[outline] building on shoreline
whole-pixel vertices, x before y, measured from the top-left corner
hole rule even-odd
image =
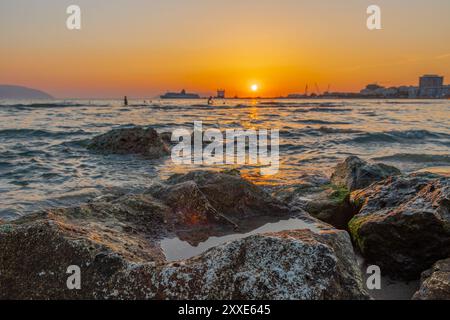
[[[387,88],[376,84],[368,84],[366,88],[360,91],[360,95],[363,97],[382,98],[416,98],[418,95],[418,87],[413,86],[409,86],[391,87]]]
[[[450,98],[450,85],[444,85],[444,77],[436,75],[424,75],[419,78],[419,86],[411,86],[385,87],[375,83],[369,84],[358,93],[348,92],[326,92],[323,94],[317,94],[313,93],[309,95],[305,89],[305,94],[289,94],[284,98],[293,99],[322,98],[334,99],[332,98],[355,99],[382,99],[386,98],[393,99],[414,99],[418,98],[431,99],[441,99]]]
[[[376,84],[370,84],[366,86],[367,87],[359,92],[362,97],[379,98],[444,98],[450,96],[450,85],[444,85],[444,77],[436,75],[424,75],[419,78],[419,86],[409,86],[391,87],[387,88]]]
[[[419,88],[418,93],[419,97],[438,98],[442,97],[444,94],[444,78],[443,76],[433,75],[425,75],[419,78]]]

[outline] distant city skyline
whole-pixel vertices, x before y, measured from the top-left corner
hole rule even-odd
[[[195,0],[133,0],[89,1],[43,0],[39,1],[3,0],[0,4],[0,84],[11,84],[40,89],[58,98],[116,98],[126,95],[133,97],[156,97],[168,91],[178,92],[182,89],[205,96],[214,95],[219,88],[225,89],[227,96],[250,96],[273,97],[303,92],[307,83],[314,92],[316,83],[320,91],[358,92],[368,84],[375,83],[386,87],[399,86],[418,86],[418,77],[427,74],[438,74],[445,77],[447,84],[450,77],[450,44],[447,40],[450,32],[450,2],[445,0],[421,0],[375,1],[382,9],[382,30],[369,31],[366,27],[366,8],[374,1],[350,0],[343,2],[331,0],[308,1],[288,0],[271,1],[267,0],[228,1],[222,2]],[[69,4],[78,4],[82,11],[82,30],[70,31],[65,27],[66,9]]]

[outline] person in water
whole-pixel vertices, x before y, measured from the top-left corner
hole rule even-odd
[[[128,100],[126,95],[124,98],[124,105],[127,106],[128,106]]]
[[[211,95],[208,100],[208,105],[212,105],[214,103],[213,98]]]

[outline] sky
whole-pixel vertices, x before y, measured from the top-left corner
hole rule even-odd
[[[358,91],[370,82],[386,86],[403,85],[417,85],[419,76],[425,74],[438,74],[446,77],[446,83],[450,83],[450,1],[444,0],[249,0],[0,0],[0,84],[22,85],[43,90],[59,98],[116,98],[125,95],[132,97],[153,97],[165,92],[184,89],[204,95],[213,94],[217,88],[224,88],[228,96],[240,95],[278,96],[293,93],[303,93],[307,83],[313,93],[316,82],[319,91]],[[81,30],[67,30],[66,25],[66,8],[73,3],[81,7]],[[381,7],[382,30],[368,30],[366,9],[371,3]],[[258,84],[258,93],[252,93],[250,87]]]

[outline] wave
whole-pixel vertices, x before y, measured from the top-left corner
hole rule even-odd
[[[269,101],[265,102],[261,102],[257,105],[279,106],[288,107],[336,107],[345,105],[343,103],[325,102],[293,102],[285,101],[287,102],[272,101]]]
[[[383,132],[367,133],[358,136],[352,139],[351,142],[360,143],[411,143],[413,142],[418,143],[428,141],[441,142],[439,143],[447,144],[450,140],[450,135],[445,133],[436,132],[432,132],[425,130],[407,130],[405,131],[393,131]]]
[[[4,129],[0,131],[0,138],[8,139],[21,138],[36,138],[36,137],[40,138],[53,137],[51,138],[65,137],[75,135],[81,135],[86,133],[85,131],[80,129],[75,131],[52,131],[48,130],[28,129]]]
[[[450,164],[450,155],[423,154],[416,154],[402,153],[392,155],[374,158],[371,160],[378,161],[396,161],[400,162],[429,163],[433,163]]]
[[[299,123],[308,124],[316,124],[331,125],[335,124],[339,125],[352,124],[348,122],[330,121],[329,121],[314,119],[305,119],[303,120],[296,120],[295,122]]]
[[[0,161],[0,170],[7,168],[13,167],[14,165],[12,163],[3,161]]]
[[[92,104],[86,103],[88,104],[70,103],[34,103],[30,104],[0,104],[0,108],[4,107],[5,108],[29,109],[44,108],[58,108],[79,107],[108,107],[111,105],[105,104]]]
[[[353,129],[345,128],[334,128],[323,126],[316,131],[327,134],[349,134],[356,133],[360,133],[363,131]]]
[[[406,99],[407,100],[399,101],[387,101],[377,102],[374,104],[384,105],[388,104],[395,105],[420,105],[433,104],[437,103],[435,101],[431,102],[423,101],[413,101]]]
[[[350,112],[353,110],[349,108],[329,108],[319,107],[315,107],[308,110],[311,112],[317,112],[334,113],[332,112],[341,113],[345,113]]]
[[[86,106],[82,104],[71,104],[51,103],[34,103],[32,104],[9,104],[1,105],[0,103],[0,107],[20,108],[42,108],[61,107],[71,107]]]
[[[302,129],[286,128],[280,131],[280,135],[283,137],[288,138],[308,135],[313,136],[319,136],[331,134],[355,134],[360,133],[363,131],[347,128],[335,128],[326,126],[322,126],[319,128],[315,128],[308,126]]]

